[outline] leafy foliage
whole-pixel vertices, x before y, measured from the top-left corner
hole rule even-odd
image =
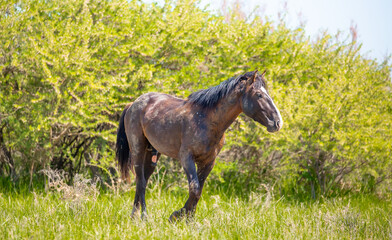
[[[234,177],[245,182],[251,177],[256,184],[262,181],[277,184],[284,194],[301,193],[316,195],[333,195],[343,186],[357,190],[374,191],[376,186],[391,180],[392,118],[391,66],[387,60],[380,64],[359,54],[359,43],[339,40],[339,36],[324,34],[313,43],[306,37],[301,27],[293,30],[286,28],[283,22],[275,24],[255,16],[245,19],[235,9],[223,17],[201,9],[192,1],[166,2],[163,7],[136,1],[115,0],[111,1],[87,0],[28,0],[23,2],[12,0],[0,5],[0,78],[0,173],[15,178],[27,175],[31,177],[41,169],[52,168],[65,170],[72,180],[76,173],[89,172],[93,175],[115,176],[114,149],[115,134],[119,116],[125,104],[145,92],[156,91],[174,94],[184,98],[196,90],[213,86],[237,74],[256,69],[268,69],[269,89],[282,114],[284,126],[279,134],[267,134],[265,129],[243,116],[229,129],[225,150],[220,156],[219,171],[215,171],[218,181],[223,182]]]

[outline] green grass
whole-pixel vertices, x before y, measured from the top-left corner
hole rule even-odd
[[[164,188],[150,185],[147,191],[148,220],[144,221],[130,218],[134,193],[134,186],[128,191],[117,194],[112,192],[104,192],[95,197],[91,195],[84,196],[53,192],[3,191],[0,195],[0,239],[137,239],[141,238],[150,239],[181,239],[185,238],[216,239],[356,239],[392,239],[392,202],[387,199],[380,199],[374,196],[347,196],[340,198],[326,199],[319,201],[303,201],[288,200],[283,197],[271,197],[266,194],[251,193],[247,199],[239,198],[232,194],[228,195],[212,186],[207,186],[199,203],[197,212],[194,220],[170,224],[167,219],[173,211],[179,209],[185,201],[187,196],[187,190],[178,187]]]

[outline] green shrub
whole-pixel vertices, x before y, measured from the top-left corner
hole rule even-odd
[[[387,59],[382,63],[360,56],[358,43],[340,40],[325,33],[317,41],[309,41],[301,27],[292,30],[285,27],[284,22],[276,23],[266,21],[257,16],[244,19],[235,10],[222,17],[201,9],[192,1],[166,2],[163,7],[137,1],[27,0],[23,2],[12,0],[0,5],[0,41],[1,45],[0,72],[1,81],[0,86],[0,174],[15,179],[24,176],[32,177],[41,169],[53,168],[66,170],[71,181],[75,173],[86,173],[107,178],[115,176],[114,145],[118,119],[124,105],[144,92],[157,91],[185,97],[191,92],[218,84],[231,76],[256,69],[267,69],[268,85],[285,122],[279,134],[267,134],[265,129],[242,115],[228,131],[227,143],[219,159],[222,171],[214,171],[218,181],[227,181],[235,176],[242,180],[251,177],[253,186],[263,182],[273,185],[284,194],[332,195],[344,189],[373,191],[381,184],[391,180],[392,119],[391,66]]]

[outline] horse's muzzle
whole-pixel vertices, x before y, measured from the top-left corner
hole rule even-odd
[[[270,121],[268,122],[272,123],[267,126],[267,131],[270,132],[275,132],[279,131],[282,127],[283,123],[281,120],[273,120],[275,121]]]

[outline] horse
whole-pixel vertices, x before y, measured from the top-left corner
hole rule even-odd
[[[170,215],[169,221],[174,222],[185,217],[193,217],[195,213],[197,204],[201,196],[204,184],[215,163],[215,159],[224,144],[226,130],[242,112],[257,122],[266,127],[268,132],[277,132],[282,128],[283,122],[279,111],[269,94],[266,87],[265,76],[266,70],[260,75],[257,70],[228,79],[213,87],[192,93],[185,100],[167,94],[151,92],[142,95],[131,104],[127,105],[121,115],[117,134],[116,155],[122,178],[129,179],[129,169],[136,175],[136,190],[131,217],[142,208],[141,219],[147,218],[147,212],[145,198],[145,191],[148,180],[152,173],[161,154],[179,160],[188,180],[189,196],[184,206]]]

